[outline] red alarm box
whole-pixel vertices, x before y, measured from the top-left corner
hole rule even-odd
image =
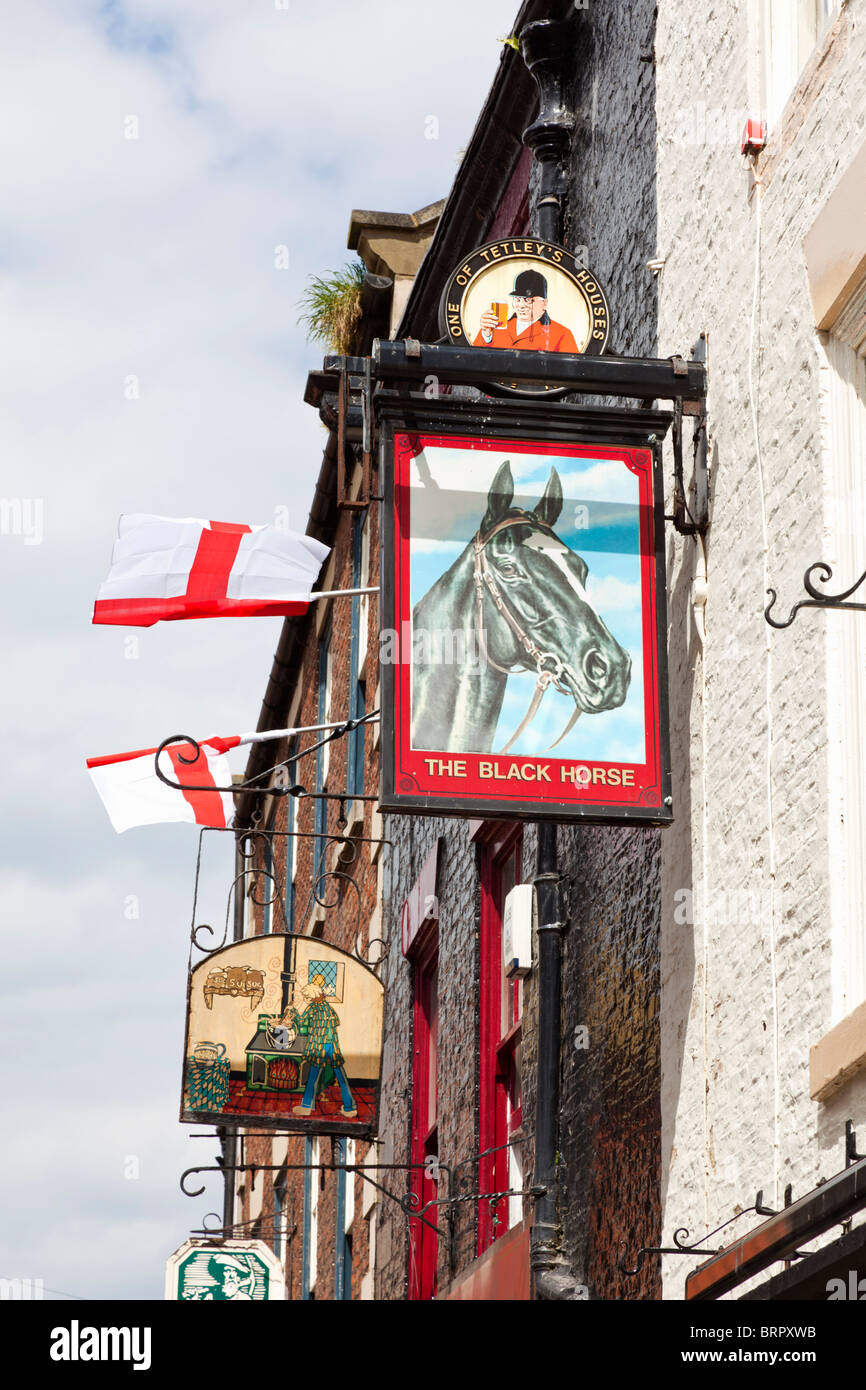
[[[766,145],[767,131],[767,125],[765,121],[753,118],[748,118],[745,125],[741,142],[741,151],[742,155],[754,156],[761,152]]]

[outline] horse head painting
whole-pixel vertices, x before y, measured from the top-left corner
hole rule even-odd
[[[500,465],[488,493],[487,509],[473,538],[450,568],[438,578],[413,608],[413,654],[412,743],[415,748],[479,753],[491,750],[510,674],[528,670],[536,676],[535,692],[525,717],[499,752],[507,752],[533,720],[550,685],[575,703],[569,722],[555,743],[561,742],[582,713],[601,713],[624,703],[631,679],[631,658],[610,633],[586,593],[587,563],[553,531],[563,506],[562,484],[553,466],[543,494],[531,512],[514,506],[514,486],[509,459]],[[448,634],[461,636],[462,661],[443,660],[442,643],[420,641],[425,635]]]

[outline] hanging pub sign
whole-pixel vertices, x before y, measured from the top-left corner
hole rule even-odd
[[[449,276],[440,304],[440,329],[451,345],[599,355],[606,350],[610,321],[607,298],[597,276],[564,247],[535,238],[523,237],[494,241],[471,252]],[[560,395],[568,388],[500,382],[497,388],[518,395]]]
[[[250,937],[209,954],[190,974],[181,1113],[181,1122],[215,1124],[240,1123],[283,1130],[341,1134],[376,1131],[382,1051],[383,986],[371,969],[346,952],[315,938],[290,933]]]
[[[172,1301],[218,1302],[223,1301],[281,1301],[285,1299],[285,1275],[279,1259],[265,1241],[233,1239],[217,1241],[204,1239],[189,1239],[166,1260],[165,1299]]]
[[[666,824],[672,819],[667,729],[665,585],[661,441],[672,417],[660,411],[586,410],[570,406],[441,400],[428,406],[380,397],[378,411],[384,502],[380,668],[382,723],[382,809],[401,812]]]

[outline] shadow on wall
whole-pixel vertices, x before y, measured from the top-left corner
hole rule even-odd
[[[674,784],[677,824],[667,830],[582,827],[561,832],[562,870],[572,876],[563,976],[562,1148],[566,1166],[565,1241],[575,1279],[589,1288],[591,1299],[660,1299],[659,1260],[646,1261],[639,1275],[628,1278],[618,1267],[624,1253],[633,1266],[638,1248],[661,1245],[661,1197],[664,1171],[661,1126],[661,936],[663,912],[661,836],[682,835],[688,850],[688,778],[681,763],[681,776]],[[606,287],[611,306],[611,353],[652,357],[658,352],[658,286],[646,263],[657,256],[655,0],[638,0],[630,5],[590,6],[580,14],[578,59],[572,95],[576,126],[569,168],[569,199],[562,240],[569,248],[584,247],[587,262]],[[689,721],[691,691],[683,689],[672,706],[671,719],[679,726]],[[690,595],[679,591],[670,597],[674,624],[682,623]],[[683,681],[679,667],[672,683]]]

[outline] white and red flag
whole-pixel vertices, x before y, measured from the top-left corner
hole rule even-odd
[[[87,768],[117,833],[133,827],[164,822],[185,822],[221,828],[230,828],[234,813],[232,793],[218,789],[232,786],[232,775],[225,753],[241,743],[241,736],[225,738],[216,737],[201,741],[198,755],[192,760],[195,750],[191,743],[183,741],[165,747],[160,756],[160,768],[166,777],[183,785],[184,791],[167,785],[155,773],[156,748],[87,759]]]
[[[158,621],[227,616],[280,616],[304,613],[310,603],[311,591],[330,549],[308,536],[271,525],[253,526],[188,518],[181,519],[131,513],[120,517],[109,575],[98,591],[92,623],[150,626]]]

